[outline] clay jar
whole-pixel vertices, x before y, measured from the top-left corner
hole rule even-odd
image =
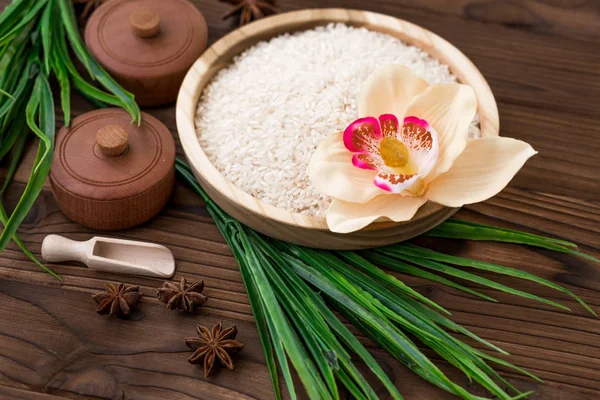
[[[114,108],[93,111],[75,118],[69,128],[64,127],[57,133],[55,152],[50,174],[50,180],[55,200],[65,215],[75,222],[94,229],[111,230],[128,228],[142,223],[153,217],[165,206],[171,195],[175,179],[174,169],[175,147],[171,133],[159,120],[142,112],[142,125],[132,124],[130,115],[121,109]]]
[[[141,106],[156,106],[170,103],[176,100],[179,88],[187,71],[206,48],[208,38],[207,27],[204,17],[194,5],[185,0],[112,0],[104,4],[95,11],[88,22],[85,31],[85,41],[91,53],[114,78],[127,90],[134,94],[136,102]]]

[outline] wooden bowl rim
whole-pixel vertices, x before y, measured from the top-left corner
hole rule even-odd
[[[176,107],[176,122],[181,143],[185,153],[194,170],[206,180],[203,184],[207,184],[245,212],[259,214],[271,222],[322,231],[329,231],[325,218],[310,216],[288,211],[268,204],[243,191],[225,178],[210,161],[200,145],[195,128],[195,119],[197,104],[202,92],[208,83],[220,69],[229,65],[233,56],[229,55],[226,63],[214,70],[214,65],[222,63],[222,58],[235,47],[243,43],[244,47],[235,53],[238,54],[262,40],[268,40],[284,33],[300,31],[332,23],[343,23],[389,34],[409,44],[419,47],[435,58],[448,65],[452,73],[458,77],[460,81],[471,86],[477,95],[481,137],[499,136],[499,115],[496,101],[486,80],[474,64],[459,50],[449,42],[436,34],[420,26],[398,18],[374,12],[339,8],[324,8],[293,11],[271,16],[241,27],[231,32],[214,43],[203,54],[192,66],[186,75],[179,92]],[[391,221],[371,223],[364,231],[385,229],[425,218],[446,208],[438,204],[427,202],[410,221],[396,223]],[[200,87],[207,74],[211,74],[204,84]],[[460,64],[460,71],[455,68]]]

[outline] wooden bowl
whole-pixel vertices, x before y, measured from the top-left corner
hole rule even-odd
[[[478,110],[481,120],[481,137],[497,136],[499,131],[499,119],[497,107],[493,94],[481,73],[469,59],[455,47],[437,35],[409,22],[389,16],[365,11],[338,9],[311,9],[276,15],[245,26],[227,35],[213,45],[195,62],[185,78],[179,93],[176,110],[179,135],[183,148],[196,177],[209,196],[228,213],[245,224],[266,235],[286,241],[310,247],[332,249],[356,249],[374,247],[394,243],[414,237],[436,226],[454,214],[459,209],[446,207],[430,202],[426,203],[410,221],[400,223],[388,222],[374,223],[360,231],[347,234],[337,234],[328,230],[325,219],[295,213],[267,204],[243,191],[226,180],[209,160],[198,141],[195,129],[195,118],[197,103],[204,88],[215,74],[230,63],[233,57],[259,42],[287,32],[305,30],[330,23],[342,23],[388,34],[420,48],[450,67],[451,72],[457,76],[461,82],[470,85],[474,90],[478,100]]]

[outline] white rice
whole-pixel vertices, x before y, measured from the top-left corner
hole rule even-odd
[[[357,118],[357,99],[363,83],[372,72],[387,64],[405,64],[431,84],[455,82],[457,78],[450,73],[448,66],[441,64],[422,50],[388,35],[341,24],[333,24],[294,34],[287,34],[259,43],[235,58],[231,65],[219,72],[204,90],[197,109],[196,128],[200,143],[210,160],[227,179],[246,192],[269,204],[295,212],[324,217],[331,199],[316,192],[309,181],[306,170],[311,156],[320,142],[328,136],[342,130]],[[479,137],[478,117],[470,127],[470,136]]]

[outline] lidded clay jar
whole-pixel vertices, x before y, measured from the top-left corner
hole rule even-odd
[[[90,18],[85,29],[85,41],[91,53],[114,78],[126,89],[135,95],[136,102],[142,106],[153,106],[165,104],[175,101],[181,84],[188,70],[206,48],[208,37],[207,25],[203,16],[195,6],[186,0],[112,0],[99,7]]]
[[[131,124],[131,116],[122,109],[113,108],[93,111],[75,118],[69,128],[64,127],[57,133],[55,152],[50,173],[50,180],[55,200],[65,215],[75,222],[94,229],[111,230],[128,228],[142,223],[153,217],[165,206],[171,195],[175,179],[174,169],[175,147],[171,133],[160,121],[143,112],[141,125]]]

